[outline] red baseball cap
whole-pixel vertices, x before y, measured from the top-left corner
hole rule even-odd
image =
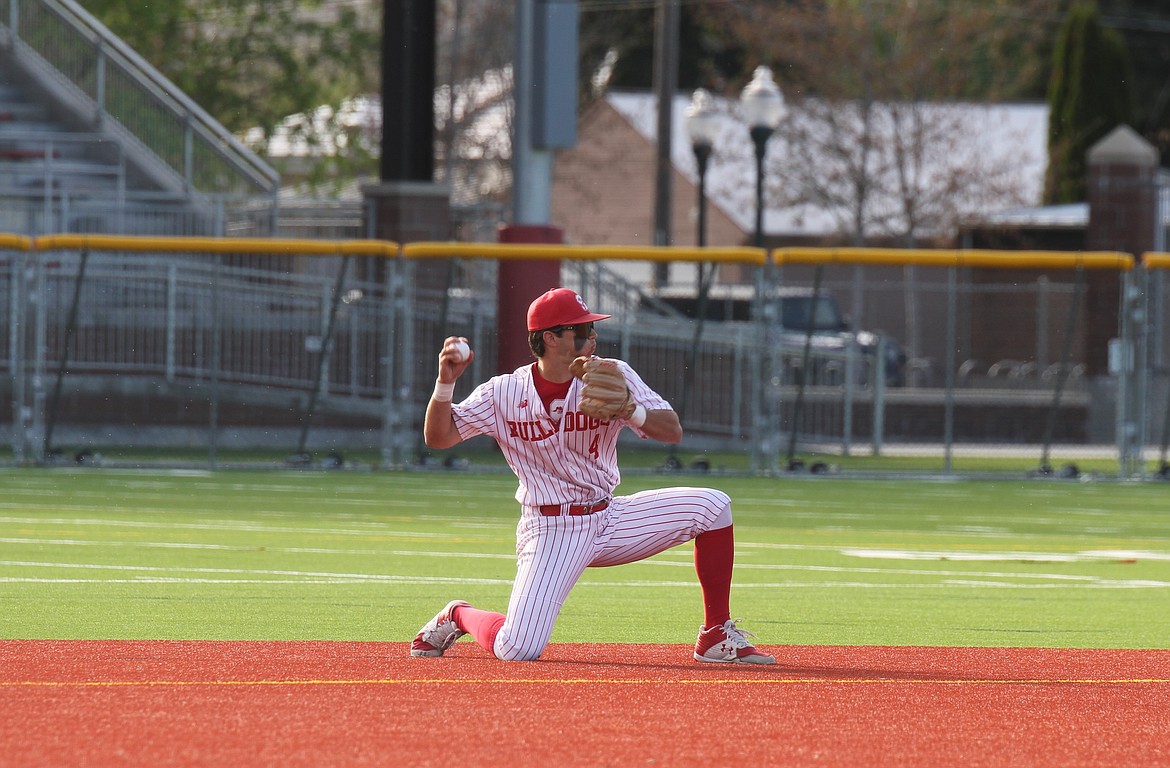
[[[592,313],[580,295],[568,288],[556,288],[546,292],[531,303],[527,315],[527,326],[529,331],[537,331],[558,326],[565,326],[607,319],[610,315]]]

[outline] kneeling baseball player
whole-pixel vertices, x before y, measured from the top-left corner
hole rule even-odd
[[[426,411],[424,433],[427,446],[443,450],[481,433],[494,437],[519,481],[516,497],[522,508],[517,534],[518,567],[506,615],[477,608],[460,599],[449,603],[419,631],[411,646],[411,656],[440,657],[464,634],[469,634],[485,649],[501,660],[536,660],[544,651],[567,595],[587,567],[611,566],[639,561],[693,539],[695,567],[701,587],[705,618],[692,655],[697,662],[772,664],[775,658],[758,650],[730,617],[729,596],[733,570],[734,546],[730,497],[717,489],[673,487],[614,497],[620,478],[616,450],[620,431],[627,426],[643,437],[678,444],[683,434],[676,412],[624,361],[594,357],[597,336],[593,324],[610,316],[591,312],[581,297],[569,288],[556,288],[533,300],[527,312],[529,345],[536,362],[482,383],[460,404],[451,404],[454,385],[474,357],[461,337],[448,337],[439,355],[438,379]]]

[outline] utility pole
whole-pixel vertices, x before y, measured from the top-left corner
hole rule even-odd
[[[654,246],[671,246],[672,234],[671,210],[672,206],[672,166],[671,157],[672,147],[673,99],[677,90],[678,70],[679,0],[658,0],[656,16],[656,48],[654,76],[657,99],[657,147],[654,226]],[[669,262],[655,263],[655,285],[664,287],[669,281]]]

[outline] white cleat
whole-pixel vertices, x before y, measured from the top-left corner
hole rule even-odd
[[[465,632],[458,627],[453,620],[452,613],[456,607],[466,607],[470,605],[466,602],[461,600],[456,600],[447,604],[438,614],[422,627],[411,645],[411,657],[441,657]]]
[[[729,620],[720,626],[700,629],[694,652],[694,660],[702,662],[748,664],[775,664],[775,657],[758,650],[747,638],[755,635],[737,627],[738,620]]]

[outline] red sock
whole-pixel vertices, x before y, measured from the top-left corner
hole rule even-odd
[[[734,545],[733,526],[729,526],[706,532],[695,538],[694,561],[703,596],[705,617],[704,627],[720,626],[730,619],[729,601],[734,557]]]
[[[504,614],[478,609],[468,606],[458,606],[452,612],[452,618],[456,626],[472,636],[480,646],[494,655],[494,641],[505,620]]]

